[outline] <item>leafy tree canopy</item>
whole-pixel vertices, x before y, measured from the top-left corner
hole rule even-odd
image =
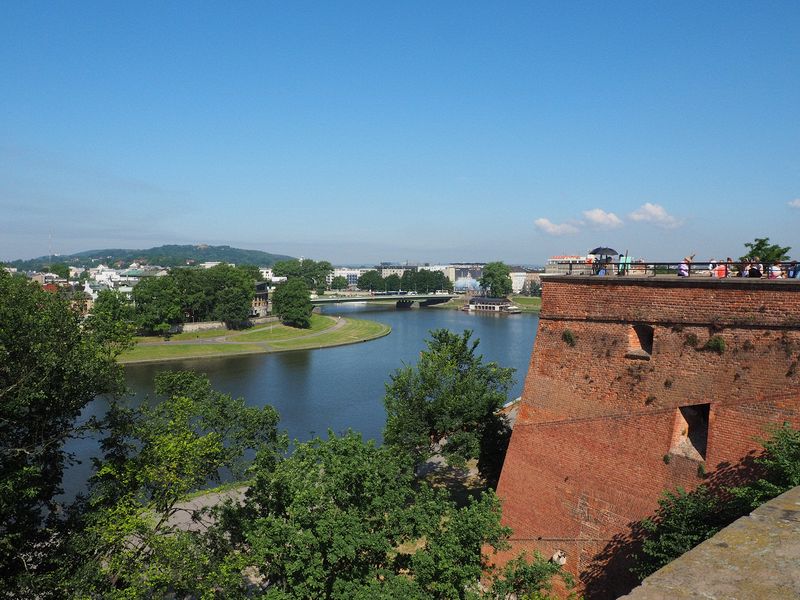
[[[369,270],[361,275],[358,280],[358,285],[359,289],[364,290],[375,291],[384,289],[384,284],[383,279],[377,270]]]
[[[382,280],[384,281],[384,286],[387,291],[398,291],[402,288],[401,279],[397,274],[391,274]]]
[[[179,514],[189,513],[187,521],[202,519],[207,511],[183,506],[190,492],[220,480],[224,471],[240,479],[245,473],[245,453],[258,452],[262,465],[275,465],[286,447],[286,438],[277,428],[279,417],[273,407],[246,407],[243,401],[212,390],[207,377],[190,372],[167,372],[156,376],[156,391],[164,399],[152,408],[145,404],[133,410],[114,404],[103,422],[108,435],[103,441],[104,456],[97,463],[88,500],[79,522],[80,528],[60,551],[68,557],[56,575],[57,587],[67,588],[69,597],[145,598],[175,593],[183,597],[199,593],[204,597],[216,597],[227,588],[233,594],[242,587],[240,559],[224,550],[215,554],[212,538],[180,526]]]
[[[310,327],[310,319],[313,308],[311,303],[309,290],[302,278],[291,278],[276,287],[272,299],[272,310],[284,323],[295,327],[304,328]]]
[[[115,356],[132,346],[132,339],[136,329],[134,309],[127,297],[121,292],[110,290],[101,290],[85,323],[86,329]]]
[[[243,548],[249,548],[262,576],[274,585],[273,597],[285,599],[326,598],[338,599],[405,598],[480,598],[477,582],[488,566],[483,547],[505,547],[509,530],[500,525],[500,506],[497,497],[491,492],[459,509],[442,490],[436,491],[416,480],[408,457],[364,441],[352,431],[342,436],[329,435],[328,440],[317,438],[296,447],[294,454],[272,469],[257,472],[243,509],[228,508],[225,521]]]
[[[281,261],[276,262],[273,268],[274,275],[290,278],[301,278],[309,289],[320,291],[324,290],[326,286],[327,277],[333,270],[331,263],[327,261],[316,261],[309,259],[293,259],[289,260]]]
[[[169,331],[171,325],[182,322],[181,303],[180,291],[174,278],[168,277],[152,277],[144,278],[133,288],[132,296],[136,309],[137,324],[143,332],[165,334]]]
[[[348,288],[348,282],[346,277],[342,276],[337,276],[332,279],[331,288],[335,290],[342,290]]]
[[[512,284],[509,267],[502,262],[491,262],[484,266],[480,282],[480,286],[485,290],[487,290],[492,297],[505,297],[512,293]]]
[[[123,384],[122,371],[114,361],[115,351],[107,346],[111,338],[90,328],[82,329],[78,315],[70,309],[67,299],[46,292],[39,286],[25,279],[13,277],[0,270],[0,580],[10,580],[35,568],[40,553],[34,549],[49,539],[48,525],[56,518],[56,496],[60,493],[64,467],[70,461],[64,450],[64,442],[70,437],[80,435],[82,429],[75,421],[85,406],[99,394],[121,390]]]
[[[55,274],[64,279],[69,279],[70,272],[67,264],[59,262],[49,265],[48,271]]]
[[[385,443],[401,450],[419,462],[440,451],[452,464],[461,464],[470,458],[481,458],[482,473],[491,479],[495,477],[498,464],[497,454],[504,451],[497,447],[498,439],[508,438],[508,427],[504,417],[496,413],[506,402],[509,388],[512,384],[513,369],[503,368],[492,362],[486,363],[476,351],[479,341],[471,341],[472,331],[466,331],[460,335],[444,329],[433,330],[416,366],[406,366],[395,371],[386,387],[384,402],[387,412],[387,420],[384,435]]]
[[[788,260],[790,247],[782,247],[776,244],[770,244],[768,238],[757,238],[752,242],[743,244],[748,250],[746,255],[739,259],[743,261],[749,258],[755,257],[759,257],[762,264],[771,264],[777,261],[783,261]]]

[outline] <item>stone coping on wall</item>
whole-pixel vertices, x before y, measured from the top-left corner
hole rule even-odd
[[[627,600],[699,599],[710,600],[751,600],[789,598],[800,598],[800,487],[796,487],[759,507],[748,516],[741,518],[712,537],[667,565],[646,579],[628,595],[621,597]]]
[[[686,277],[680,277],[676,275],[626,275],[622,276],[614,275],[603,276],[591,275],[554,275],[543,275],[541,280],[545,282],[572,283],[599,285],[629,285],[649,287],[706,288],[722,288],[749,290],[760,289],[771,290],[778,289],[785,290],[800,291],[800,279],[739,278],[716,278],[699,275]]]

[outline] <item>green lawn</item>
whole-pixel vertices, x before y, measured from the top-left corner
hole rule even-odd
[[[218,328],[203,331],[193,332],[188,332],[171,335],[169,338],[170,341],[183,341],[199,339],[205,339],[223,336],[230,334],[232,331],[225,328]],[[137,336],[134,341],[141,342],[161,342],[166,340],[161,336]]]
[[[373,321],[348,318],[346,325],[340,329],[321,334],[313,337],[293,339],[273,342],[269,345],[276,349],[285,350],[331,346],[357,342],[384,336],[392,331],[389,326]]]
[[[312,314],[311,319],[311,327],[308,329],[303,329],[286,326],[277,322],[244,332],[235,334],[229,337],[229,341],[244,342],[256,342],[291,339],[305,336],[309,334],[324,330],[331,327],[336,324],[336,319],[332,317],[316,314]]]
[[[120,356],[120,362],[130,362],[148,360],[161,360],[179,358],[188,358],[226,354],[247,353],[264,351],[263,347],[253,344],[174,344],[170,344],[146,346],[137,346]]]
[[[119,357],[120,362],[155,361],[248,353],[260,353],[333,346],[364,341],[386,335],[392,330],[388,326],[372,321],[348,318],[340,328],[334,330],[334,326],[338,322],[337,318],[314,314],[312,318],[311,329],[297,329],[278,324],[264,326],[244,333],[228,333],[225,344],[217,342],[194,344],[179,343],[174,341],[164,342],[159,338],[138,338],[145,341],[157,341],[162,343],[150,345],[138,345]],[[207,333],[207,337],[217,337],[221,334],[217,330],[216,334]]]
[[[516,305],[525,312],[539,312],[541,307],[541,297],[519,296],[513,296],[509,299]]]

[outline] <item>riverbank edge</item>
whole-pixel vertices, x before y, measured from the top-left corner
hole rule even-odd
[[[389,335],[392,331],[391,326],[381,323],[385,329],[372,336],[356,340],[338,342],[320,345],[304,347],[281,349],[269,349],[251,350],[239,352],[225,352],[197,355],[166,357],[150,359],[126,360],[116,360],[120,365],[133,365],[148,364],[224,357],[235,357],[249,355],[268,354],[272,354],[305,350],[314,350],[351,345],[372,341]],[[350,319],[355,321],[358,319]]]

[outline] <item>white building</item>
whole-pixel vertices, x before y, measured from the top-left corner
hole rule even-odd
[[[519,268],[512,268],[510,273],[510,277],[512,282],[512,293],[517,294],[521,293],[525,285],[527,278],[527,271],[523,269]]]
[[[371,269],[365,268],[339,267],[333,269],[326,279],[329,286],[335,277],[344,277],[347,281],[349,286],[357,286],[358,280],[363,274]]]

